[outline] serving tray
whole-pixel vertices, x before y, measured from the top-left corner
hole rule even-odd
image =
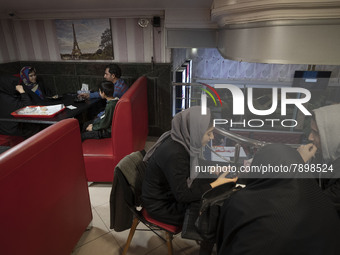
[[[44,118],[51,118],[62,111],[66,109],[65,108],[64,104],[57,104],[59,105],[41,106],[27,106],[19,109],[11,113],[12,116],[17,117],[25,117]]]

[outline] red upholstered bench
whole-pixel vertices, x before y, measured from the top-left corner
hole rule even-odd
[[[77,243],[92,219],[92,215],[81,145],[81,141],[78,121],[74,119],[67,119],[50,126],[19,144],[0,154],[0,201],[1,205],[0,220],[3,231],[1,238],[1,254],[27,254],[42,255],[49,254],[54,255],[71,254]]]
[[[85,164],[87,179],[92,182],[112,182],[113,178],[114,168],[121,159],[132,152],[144,149],[145,143],[148,133],[148,118],[147,95],[147,78],[143,76],[136,80],[128,90],[121,98],[118,102],[115,109],[112,123],[111,138],[101,139],[92,139],[86,140],[82,143],[84,160]]]
[[[2,135],[0,135],[0,146],[8,146],[12,147],[22,142],[23,140],[24,142],[24,138],[19,136]]]

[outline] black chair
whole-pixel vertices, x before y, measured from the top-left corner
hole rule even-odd
[[[132,225],[122,254],[126,255],[138,224],[141,222],[167,243],[168,251],[169,255],[173,254],[172,240],[173,236],[181,232],[181,227],[166,224],[156,220],[149,216],[145,209],[141,207],[141,193],[142,181],[144,177],[145,167],[143,160],[143,152],[138,151],[130,154],[123,158],[115,168],[114,178],[119,178],[119,185],[121,185],[125,202],[133,215]],[[158,230],[165,231],[165,239],[157,232]]]

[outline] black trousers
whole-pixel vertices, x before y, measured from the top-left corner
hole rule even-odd
[[[85,122],[83,126],[81,136],[81,140],[83,141],[87,139],[98,139],[109,138],[111,137],[111,133],[110,133],[105,130],[85,131],[87,130],[85,129],[89,126],[87,125],[93,124],[94,120],[90,120],[92,121]]]

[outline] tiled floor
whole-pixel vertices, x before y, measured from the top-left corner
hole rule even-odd
[[[90,199],[92,206],[93,219],[92,224],[92,228],[84,233],[77,245],[72,255],[100,255],[121,254],[125,244],[129,231],[117,232],[109,228],[109,198],[111,190],[111,183],[94,183],[89,186]],[[147,255],[167,254],[167,247],[164,241],[162,240],[153,233],[149,231],[136,231],[128,252],[128,254],[134,254],[138,255],[149,254]],[[180,234],[174,238],[173,242],[174,254],[179,254],[191,255],[198,254],[199,247],[196,242],[180,238]],[[137,229],[147,229],[141,222]]]
[[[129,231],[117,232],[109,228],[109,198],[111,190],[111,183],[94,183],[89,186],[90,199],[91,201],[93,215],[92,228],[84,233],[71,255],[110,255],[121,254],[125,244]],[[150,255],[167,254],[167,248],[166,243],[150,231],[136,231],[131,243],[128,254],[142,255],[146,254]],[[199,253],[199,246],[193,241],[181,238],[180,234],[174,237],[173,244],[174,254],[195,255]],[[156,141],[151,137],[146,144],[146,151]],[[141,222],[137,229],[147,229]]]

